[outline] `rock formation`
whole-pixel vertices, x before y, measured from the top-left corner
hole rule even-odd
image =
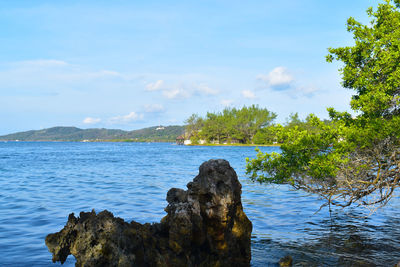
[[[63,264],[70,253],[76,257],[76,266],[249,266],[251,257],[250,241],[252,225],[243,211],[241,201],[241,186],[235,172],[226,160],[209,160],[200,166],[198,175],[187,186],[188,190],[173,188],[168,191],[167,196],[168,206],[164,209],[168,213],[158,224],[142,224],[135,222],[127,223],[123,219],[114,217],[112,213],[105,211],[99,213],[91,212],[81,212],[78,218],[70,214],[66,225],[60,232],[47,235],[46,244],[49,250],[53,255],[53,262],[59,261]]]

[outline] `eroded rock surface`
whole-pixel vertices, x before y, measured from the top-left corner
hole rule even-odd
[[[53,255],[53,262],[60,261],[62,264],[71,253],[76,259],[76,266],[249,266],[251,257],[250,242],[252,227],[251,223],[243,211],[241,200],[241,186],[235,172],[226,160],[209,160],[200,166],[198,175],[187,186],[188,190],[173,188],[168,191],[167,196],[168,205],[165,210],[168,214],[157,224],[142,224],[135,222],[127,223],[123,219],[114,217],[112,213],[105,211],[99,213],[91,212],[81,212],[78,218],[70,214],[66,225],[60,232],[47,235],[46,244],[49,250]]]

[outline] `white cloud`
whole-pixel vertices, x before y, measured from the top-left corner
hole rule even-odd
[[[196,86],[196,91],[202,94],[207,95],[215,95],[219,93],[218,90],[212,88],[205,84],[201,84]]]
[[[296,87],[293,91],[294,95],[298,97],[304,96],[311,97],[318,91],[319,91],[319,88],[312,86],[307,86],[305,87]]]
[[[158,80],[155,82],[146,84],[146,91],[158,91],[165,97],[169,99],[186,98],[190,97],[194,95],[203,96],[207,96],[216,95],[220,92],[204,83],[196,84],[188,84],[184,82],[175,82],[175,84],[169,85],[164,82],[164,80]]]
[[[169,99],[184,98],[188,98],[190,95],[190,93],[182,88],[174,88],[176,89],[165,90],[163,91],[163,95]]]
[[[119,72],[107,70],[104,70],[100,72],[105,75],[116,76],[121,76],[121,74]]]
[[[257,76],[257,79],[264,81],[270,86],[274,88],[285,88],[290,86],[294,79],[292,75],[288,72],[286,68],[281,66],[275,68],[270,72],[266,75],[265,74],[261,74]]]
[[[164,105],[156,104],[148,104],[150,105],[145,105],[144,107],[144,111],[148,113],[156,113],[161,112],[165,110],[163,106]]]
[[[102,120],[99,118],[94,118],[88,117],[84,119],[83,122],[85,124],[95,124],[100,122]]]
[[[66,62],[61,60],[47,59],[40,59],[38,60],[31,60],[15,62],[14,65],[21,67],[58,67],[70,65]]]
[[[94,71],[92,75],[96,78],[97,77],[112,77],[125,78],[123,77],[125,76],[120,73],[115,71],[107,70],[103,70],[101,71],[95,72]]]
[[[232,105],[234,101],[229,99],[223,99],[222,101],[221,99],[221,103],[220,101],[221,105],[223,105],[224,107],[228,107]]]
[[[142,120],[144,117],[143,113],[131,112],[130,113],[126,115],[122,115],[109,118],[109,119],[105,121],[110,124],[126,124],[131,122],[138,121]],[[86,117],[83,121],[84,124],[96,124],[102,121],[102,119],[98,118]],[[159,105],[155,105],[153,106],[149,106],[149,111],[151,107],[154,110],[151,112],[155,112],[156,108],[158,108],[159,109],[163,107]]]
[[[156,82],[147,84],[146,86],[146,90],[149,91],[156,91],[161,89],[164,84],[164,81],[162,80],[157,80]]]
[[[273,90],[282,92],[294,98],[305,97],[312,97],[317,91],[321,91],[316,87],[307,85],[299,84],[285,67],[280,66],[275,68],[270,72],[266,75],[262,74],[257,76],[257,79],[261,80],[266,83],[267,86]],[[246,98],[244,90],[242,91],[242,95]]]
[[[253,92],[249,90],[243,90],[241,93],[244,98],[250,99],[254,99],[255,97],[255,96],[254,92]]]
[[[43,92],[55,94],[55,93],[75,91],[84,91],[104,89],[109,91],[109,88],[130,88],[137,81],[125,74],[110,70],[101,70],[91,69],[86,67],[68,63],[64,61],[51,59],[47,60],[41,59],[42,60],[21,61],[2,64],[2,68],[0,71],[0,80],[2,81],[0,85],[0,90],[9,87],[13,87],[13,93],[24,92],[28,92],[43,93]]]
[[[143,119],[143,114],[139,114],[135,112],[130,112],[129,114],[120,116],[112,117],[109,121],[114,124],[123,123],[127,123],[140,120]]]

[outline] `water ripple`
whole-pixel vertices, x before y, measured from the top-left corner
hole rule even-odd
[[[58,266],[51,262],[51,256],[44,243],[45,235],[58,231],[65,225],[69,213],[75,212],[107,209],[128,221],[133,220],[140,222],[157,222],[165,215],[164,208],[167,204],[165,198],[167,190],[172,187],[185,188],[187,183],[195,176],[200,163],[212,158],[226,158],[235,169],[242,183],[242,198],[245,211],[253,223],[252,248],[252,266],[276,266],[279,259],[287,254],[292,255],[297,266],[359,266],[371,264],[378,266],[391,266],[400,260],[400,234],[398,213],[400,202],[396,197],[389,205],[368,219],[352,218],[363,214],[359,209],[335,210],[330,215],[327,209],[315,214],[322,202],[315,196],[292,190],[287,186],[268,186],[251,183],[244,173],[245,157],[255,157],[254,147],[190,147],[167,144],[117,143],[6,142],[0,144],[0,266]],[[75,261],[72,256],[63,266],[73,266]],[[263,151],[279,151],[279,148],[262,147]]]

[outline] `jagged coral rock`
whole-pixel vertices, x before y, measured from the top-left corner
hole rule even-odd
[[[160,223],[143,225],[134,221],[128,223],[121,219],[114,217],[109,211],[103,211],[97,214],[93,212],[81,212],[78,218],[70,214],[66,225],[60,232],[47,235],[46,244],[53,255],[53,262],[59,261],[63,264],[70,253],[76,257],[76,266],[249,266],[251,257],[250,242],[252,227],[251,223],[243,211],[241,200],[241,186],[235,172],[226,160],[210,160],[200,165],[199,174],[187,186],[188,190],[173,188],[168,191],[167,196],[168,205],[165,209],[167,214]]]

